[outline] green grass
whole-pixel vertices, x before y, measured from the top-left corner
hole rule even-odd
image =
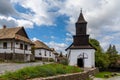
[[[112,73],[113,72],[99,72],[99,73],[95,75],[95,77],[100,78],[105,78],[105,74],[106,75],[110,76]]]
[[[45,77],[57,75],[62,74],[72,73],[81,72],[82,70],[80,68],[72,66],[67,66],[60,64],[45,64],[47,65],[37,66],[27,67],[14,72],[7,72],[3,75],[0,76],[0,80],[23,80],[39,77]]]

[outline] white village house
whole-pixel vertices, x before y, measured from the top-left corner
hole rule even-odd
[[[34,52],[35,56],[35,60],[36,59],[44,61],[45,59],[45,61],[49,61],[51,59],[55,60],[55,55],[54,55],[52,50],[50,49],[52,48],[50,48],[44,43],[38,40],[36,40],[35,42],[34,40],[35,48],[35,54]]]
[[[22,27],[20,27],[8,28],[4,25],[2,29],[0,29],[0,59],[8,60],[23,61],[30,61],[32,55],[31,51],[31,47],[33,44],[32,42],[28,37],[26,33],[24,28]]]
[[[67,51],[68,56],[67,56],[69,61],[69,65],[72,65],[81,67],[85,67],[90,68],[95,67],[95,49],[89,42],[89,35],[85,32],[87,32],[87,23],[84,18],[82,12],[82,10],[79,16],[78,20],[75,25],[76,27],[76,35],[73,36],[73,43],[66,49]]]

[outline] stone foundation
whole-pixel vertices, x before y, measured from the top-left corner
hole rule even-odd
[[[50,60],[54,58],[49,58],[45,57],[47,58],[43,57],[35,57],[36,60],[38,60],[46,62],[52,61]],[[53,59],[53,61],[54,61],[54,60]]]
[[[86,71],[78,73],[68,74],[55,76],[45,78],[41,78],[29,79],[32,80],[87,80],[90,76],[94,76],[95,74],[99,72],[100,71],[96,68],[92,68],[94,69],[90,69],[89,71]]]
[[[30,56],[30,58],[31,60],[31,55],[29,54],[26,55],[22,54],[18,54],[14,53],[16,54],[11,53],[11,54],[4,53],[0,53],[0,60],[1,60],[5,61],[3,60],[8,61],[23,62],[30,61],[30,60],[26,60],[27,58],[25,57]]]

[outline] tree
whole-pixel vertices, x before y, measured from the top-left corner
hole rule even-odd
[[[110,44],[108,49],[107,49],[106,53],[111,55],[119,53],[118,52],[116,49],[115,45],[111,46],[111,44]]]
[[[100,45],[99,41],[98,41],[95,39],[90,39],[90,42],[92,46],[96,48],[95,55],[95,62],[96,68],[97,66],[100,70],[104,70],[108,68],[110,61],[109,60],[109,56],[104,53]]]
[[[61,51],[59,57],[63,57],[63,55]]]
[[[95,51],[102,52],[103,51],[101,46],[100,45],[99,41],[98,41],[95,39],[90,39],[89,41],[92,46],[98,50]]]
[[[117,54],[118,52],[116,49],[115,45],[113,45],[113,54]]]
[[[117,64],[117,62],[119,59],[118,51],[116,49],[115,45],[112,46],[110,45],[106,52],[106,54],[108,54],[110,62],[109,67],[109,68],[113,68],[114,67],[115,68]]]
[[[113,51],[111,51],[112,49],[111,43],[109,46],[109,48],[108,48],[106,53],[109,54]]]

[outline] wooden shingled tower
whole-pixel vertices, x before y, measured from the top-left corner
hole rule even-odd
[[[66,49],[68,54],[69,64],[70,65],[76,65],[80,67],[93,67],[95,66],[94,62],[95,64],[94,56],[95,48],[93,47],[92,46],[89,42],[89,35],[87,33],[87,22],[84,18],[82,11],[82,9],[80,13],[80,14],[76,23],[75,24],[76,31],[76,35],[73,36],[73,43]]]

